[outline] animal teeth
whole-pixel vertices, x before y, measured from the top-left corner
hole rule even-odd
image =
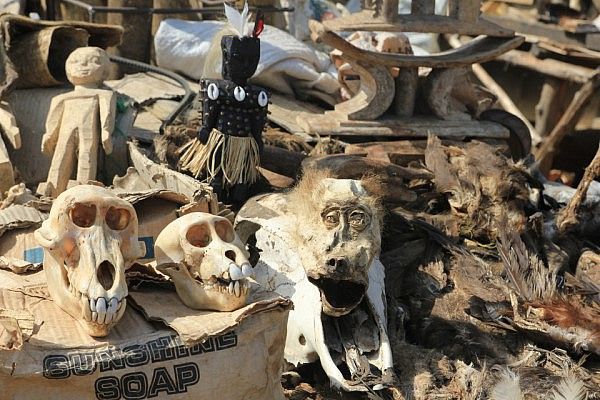
[[[230,280],[231,279],[230,274],[230,272],[228,271],[224,271],[222,274],[222,278],[228,280]]]
[[[98,316],[97,319],[97,323],[102,324],[104,324],[106,315],[107,308],[105,298],[101,297],[97,299],[96,303],[96,307]]]
[[[232,280],[236,281],[241,279],[244,277],[242,271],[238,265],[234,263],[230,263],[229,266],[229,273],[231,277]]]
[[[240,285],[239,281],[235,281],[234,288],[235,295],[236,297],[240,297],[241,292],[240,289]]]
[[[234,292],[234,282],[230,282],[228,288],[228,290],[229,294],[233,294]]]
[[[97,312],[92,312],[91,315],[91,321],[93,322],[97,322],[98,314]]]
[[[94,299],[90,299],[89,302],[89,307],[92,312],[93,312],[97,311],[96,306],[96,301]]]
[[[246,277],[252,277],[253,273],[253,269],[250,263],[248,262],[244,262],[241,266],[243,276]]]
[[[112,297],[110,301],[108,306],[106,315],[105,320],[105,324],[109,324],[110,323],[115,319],[118,305],[118,301],[117,298]]]
[[[83,317],[85,321],[91,321],[92,317],[92,312],[89,306],[90,302],[87,298],[86,296],[82,296],[81,306],[82,310],[82,317]]]
[[[114,320],[118,320],[117,321],[121,319],[126,309],[126,300],[123,300],[119,302],[119,304],[116,316],[114,319]]]

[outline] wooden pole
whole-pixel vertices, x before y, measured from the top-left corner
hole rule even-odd
[[[560,212],[557,218],[557,225],[559,232],[564,233],[579,225],[579,218],[578,211],[580,206],[585,200],[590,185],[596,177],[600,175],[600,145],[598,150],[592,161],[586,169],[584,175],[568,205],[562,210]]]
[[[584,84],[575,94],[572,100],[564,113],[556,125],[535,155],[538,161],[540,170],[545,174],[550,170],[554,156],[558,146],[566,135],[571,132],[579,119],[589,101],[595,92],[600,82],[600,67],[591,79]]]

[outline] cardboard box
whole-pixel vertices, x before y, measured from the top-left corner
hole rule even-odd
[[[105,339],[88,337],[76,321],[49,300],[43,271],[20,275],[0,269],[0,399],[95,399],[104,400],[156,398],[163,399],[194,399],[261,400],[284,399],[280,381],[290,301],[270,294],[237,311],[224,313],[191,310],[180,302],[174,291],[150,286],[131,292],[124,317]]]

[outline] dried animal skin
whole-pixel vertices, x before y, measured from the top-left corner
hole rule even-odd
[[[138,222],[135,210],[130,203],[121,199],[109,190],[98,186],[80,185],[63,192],[53,203],[49,217],[35,233],[36,240],[44,249],[44,268],[48,283],[48,289],[54,302],[79,322],[89,335],[101,337],[108,335],[109,331],[121,318],[125,311],[128,291],[125,279],[125,271],[137,259],[143,256],[145,247],[138,239]]]
[[[438,137],[430,136],[425,154],[426,166],[434,173],[434,183],[437,191],[446,195],[449,205],[458,225],[458,232],[448,232],[452,234],[459,234],[466,237],[483,239],[488,241],[496,238],[498,231],[498,224],[501,219],[506,219],[510,229],[521,233],[527,224],[524,208],[528,201],[528,184],[529,176],[522,165],[514,163],[483,142],[471,142],[464,149],[443,146]]]

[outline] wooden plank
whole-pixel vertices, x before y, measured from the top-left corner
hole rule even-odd
[[[568,82],[547,76],[541,90],[538,102],[535,107],[535,126],[538,133],[542,136],[547,136],[557,123],[567,106],[570,98],[566,94],[568,86]]]
[[[458,4],[458,8],[456,17],[461,21],[468,22],[476,22],[480,15],[480,10],[481,4],[479,0],[449,0],[452,1],[456,1]]]
[[[383,53],[361,49],[353,45],[332,31],[327,31],[324,26],[316,21],[311,21],[310,26],[314,39],[319,40],[341,51],[348,56],[361,61],[391,67],[421,67],[442,68],[459,67],[489,61],[496,58],[501,54],[517,47],[525,41],[523,37],[502,38],[494,37],[480,37],[472,40],[460,48],[425,56],[420,56],[401,54]]]
[[[435,0],[412,0],[411,5],[411,14],[415,16],[426,15],[433,15],[435,12]]]
[[[510,134],[507,128],[495,123],[486,121],[444,121],[429,117],[414,117],[407,119],[396,118],[392,119],[385,118],[374,121],[346,121],[340,122],[335,113],[327,113],[323,115],[302,114],[297,117],[298,124],[304,128],[311,135],[346,137],[359,136],[369,137],[412,138],[426,138],[430,133],[441,137],[457,139],[468,137],[479,138],[477,137],[504,139],[509,138]]]
[[[595,75],[595,71],[592,69],[576,65],[553,59],[539,59],[530,53],[518,50],[512,50],[498,56],[497,60],[502,61],[539,72],[546,75],[582,84],[586,82]]]
[[[363,156],[376,160],[402,165],[406,165],[412,161],[424,160],[424,155],[427,145],[427,139],[417,139],[396,141],[372,142],[349,144],[344,149],[345,154],[351,154]],[[491,139],[483,139],[481,140],[497,148],[504,153],[509,154],[509,150],[507,142],[503,140]],[[442,140],[443,146],[453,146],[461,148],[466,146],[468,142],[453,140]]]
[[[311,113],[321,114],[324,110],[319,107],[312,104],[293,99],[276,93],[271,93],[271,102],[269,105],[269,112],[268,117],[269,121],[279,126],[290,133],[299,135],[306,139],[313,139],[307,135],[302,127],[297,123],[296,118],[299,113]]]
[[[398,15],[398,4],[399,0],[381,0],[381,16],[386,22],[391,23],[397,19]]]
[[[532,19],[516,19],[508,17],[498,16],[486,15],[487,19],[507,29],[523,34],[543,37],[564,44],[583,46],[593,50],[600,51],[600,33],[574,33],[568,32],[556,25],[552,24],[546,24],[540,23]]]
[[[474,36],[483,35],[502,37],[510,37],[514,36],[514,31],[508,28],[500,26],[482,17],[475,22],[463,21],[451,17],[440,15],[421,15],[417,17],[410,14],[399,14],[393,23],[387,22],[383,18],[377,17],[373,11],[369,10],[364,11],[339,18],[328,20],[323,22],[327,30],[334,31],[355,31],[359,30],[370,31],[405,32],[438,33],[455,33]]]

